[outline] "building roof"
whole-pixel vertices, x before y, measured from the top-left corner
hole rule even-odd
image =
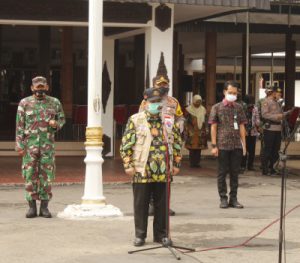
[[[193,5],[214,6],[225,7],[246,8],[268,9],[270,9],[270,0],[105,0],[108,2],[124,2],[145,3],[165,3],[178,4]]]

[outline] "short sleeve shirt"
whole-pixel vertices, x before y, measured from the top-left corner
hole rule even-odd
[[[220,150],[227,150],[242,149],[242,146],[239,128],[240,124],[247,124],[247,119],[241,105],[237,103],[228,103],[225,99],[223,101],[214,105],[211,110],[209,118],[209,124],[217,124],[217,145]],[[237,124],[237,130],[236,128],[234,122],[238,123]]]

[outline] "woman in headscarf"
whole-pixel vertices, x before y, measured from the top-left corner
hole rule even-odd
[[[200,167],[201,151],[203,149],[207,149],[207,145],[206,126],[205,124],[206,110],[202,105],[202,99],[200,95],[194,95],[193,97],[192,104],[186,108],[185,135],[185,146],[189,151],[190,167]]]

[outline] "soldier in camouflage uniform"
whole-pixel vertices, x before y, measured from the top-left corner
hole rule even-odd
[[[49,88],[44,77],[39,76],[32,79],[32,84],[31,88],[33,95],[25,98],[20,101],[17,112],[16,123],[16,151],[23,157],[22,166],[22,175],[25,180],[26,199],[29,204],[29,210],[26,215],[27,218],[32,218],[37,216],[36,200],[41,200],[40,216],[50,218],[51,214],[48,209],[48,201],[52,198],[51,183],[55,177],[55,167],[54,142],[55,132],[62,128],[65,122],[65,116],[59,99],[45,95]]]
[[[180,131],[182,133],[184,129],[184,123],[185,121],[183,113],[180,105],[177,99],[171,96],[168,96],[169,86],[169,80],[167,76],[159,75],[157,75],[157,76],[153,78],[153,88],[159,90],[162,98],[162,112],[163,116],[167,116],[168,118],[172,119],[172,122],[176,124]],[[141,103],[140,107],[139,112],[144,111],[147,107],[148,102],[145,98]],[[152,198],[150,203],[149,210],[149,215],[153,215],[154,213],[153,200]],[[170,210],[170,215],[173,216],[175,215],[175,211],[171,209]]]

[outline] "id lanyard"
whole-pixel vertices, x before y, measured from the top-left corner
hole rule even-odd
[[[234,130],[238,130],[239,129],[237,119],[237,112],[238,111],[234,110]]]

